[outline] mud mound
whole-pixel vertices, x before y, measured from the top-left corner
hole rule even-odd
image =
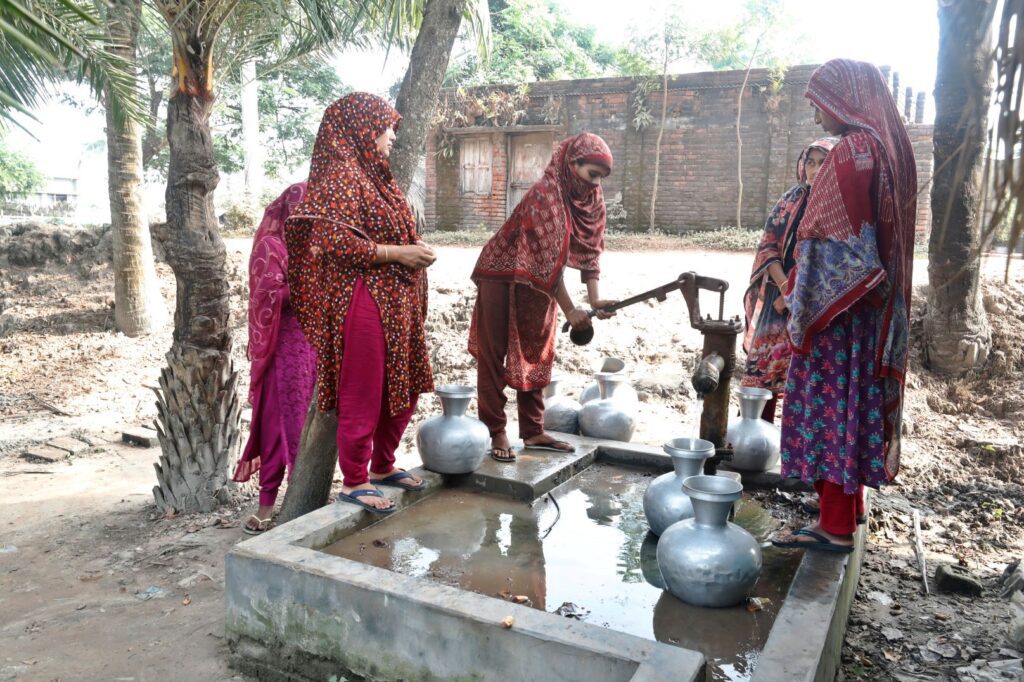
[[[20,223],[0,229],[0,260],[13,266],[26,267],[43,267],[51,263],[64,264],[109,262],[112,258],[112,233],[109,225],[90,227],[76,227],[39,223]]]

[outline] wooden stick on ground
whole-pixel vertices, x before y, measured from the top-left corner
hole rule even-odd
[[[917,557],[925,595],[930,594],[928,582],[927,572],[924,548],[921,536],[920,515],[919,510],[913,509],[913,518],[915,545],[915,553]]]
[[[54,413],[63,416],[75,416],[38,397],[35,393],[31,393],[30,396],[41,405]]]

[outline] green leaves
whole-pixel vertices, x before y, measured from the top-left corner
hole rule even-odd
[[[30,193],[42,185],[44,177],[28,157],[7,147],[2,136],[0,136],[0,200],[5,200],[15,196]]]
[[[5,123],[19,125],[13,116],[16,111],[31,117],[30,110],[40,104],[59,82],[69,79],[87,83],[98,96],[109,93],[109,103],[118,119],[128,117],[138,120],[144,119],[144,110],[137,92],[134,74],[124,60],[106,50],[108,41],[99,16],[91,6],[70,0],[0,0],[0,126]]]

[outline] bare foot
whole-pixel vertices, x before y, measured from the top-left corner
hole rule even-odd
[[[368,495],[357,498],[363,503],[378,509],[390,509],[394,504],[391,500],[383,496],[379,497],[377,496]],[[377,491],[377,488],[369,482],[352,487],[346,486],[342,486],[341,492],[348,495],[355,491]]]

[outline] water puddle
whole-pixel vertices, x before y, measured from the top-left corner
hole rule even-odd
[[[656,538],[648,534],[641,498],[651,477],[649,472],[597,463],[531,505],[461,488],[444,490],[411,507],[351,535],[322,551],[412,576],[432,580],[490,596],[520,601],[533,607],[641,637],[701,651],[709,661],[710,680],[748,680],[800,560],[799,553],[764,549],[764,568],[752,595],[761,599],[761,610],[751,612],[745,605],[727,609],[709,609],[687,606],[663,590],[656,558]],[[745,498],[735,521],[763,541],[778,525],[754,500]]]

